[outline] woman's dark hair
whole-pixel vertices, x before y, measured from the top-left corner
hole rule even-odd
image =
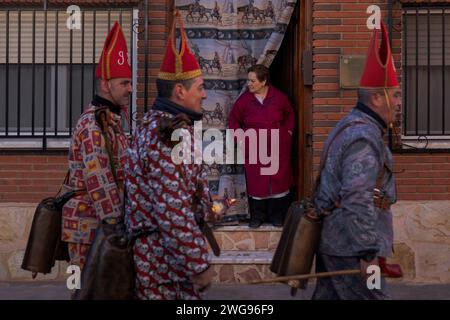
[[[259,82],[266,81],[266,85],[270,83],[270,79],[269,68],[262,64],[257,64],[255,65],[254,65],[248,69],[248,73],[253,72],[255,72],[257,78]]]

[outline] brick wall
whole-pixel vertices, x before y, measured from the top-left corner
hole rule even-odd
[[[48,7],[77,5],[82,6],[106,6],[110,7],[121,6],[137,5],[140,0],[47,0]],[[1,0],[0,3],[1,6],[21,6],[19,7],[28,6],[41,7],[45,4],[43,0]]]
[[[37,153],[33,154],[28,153],[0,154],[0,202],[31,202],[35,203],[46,197],[55,195],[64,178],[67,171],[68,160],[67,159],[67,152],[49,154],[41,154]]]
[[[171,14],[173,6],[173,0],[150,0],[148,6],[148,55],[148,65],[147,69],[148,79],[147,83],[148,91],[148,98],[147,106],[150,107],[156,95],[156,87],[155,82],[164,53],[166,40],[169,30],[169,21],[171,21]],[[139,8],[139,25],[142,26],[138,38],[138,65],[137,102],[139,111],[142,112],[144,107],[145,69],[145,36],[144,27],[145,23],[144,14],[145,10],[143,1],[140,1]]]
[[[450,154],[446,153],[437,153],[433,154],[425,153],[423,154],[396,154],[394,157],[397,181],[397,187],[400,200],[450,200]]]

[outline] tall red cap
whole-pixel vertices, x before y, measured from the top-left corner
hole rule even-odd
[[[116,20],[105,41],[103,50],[98,63],[96,71],[96,78],[107,80],[114,78],[131,78],[132,74],[126,42],[121,28],[118,22]]]
[[[171,31],[169,35],[165,53],[158,76],[159,79],[166,80],[187,80],[203,75],[195,56],[189,47],[186,33],[178,11],[175,14],[174,20]],[[175,37],[176,24],[177,20],[180,27],[180,33],[181,39],[180,45],[181,47],[179,53],[176,47]]]
[[[395,67],[389,42],[388,34],[384,23],[381,19],[381,45],[378,49],[379,37],[379,29],[374,29],[368,51],[365,67],[360,80],[360,88],[394,88],[399,86]]]

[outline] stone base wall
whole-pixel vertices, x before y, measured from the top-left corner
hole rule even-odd
[[[21,269],[21,266],[30,230],[35,209],[38,204],[22,203],[0,203],[0,281],[20,281],[33,280],[30,272]],[[51,273],[46,275],[38,274],[36,280],[63,280],[67,278],[66,270],[68,265],[66,262],[57,262],[53,268]]]
[[[393,206],[394,220],[394,237],[395,241],[394,250],[394,256],[390,261],[400,263],[404,271],[406,279],[410,279],[416,282],[431,283],[450,283],[450,201],[402,201]]]
[[[450,283],[450,201],[403,201],[393,206],[395,239],[394,256],[388,260],[393,263],[400,263],[405,274],[403,281],[422,283]],[[0,281],[18,281],[31,280],[31,273],[20,269],[36,204],[8,203],[0,203]],[[224,250],[233,250],[239,253],[243,250],[268,251],[273,252],[281,231],[270,227],[266,230],[255,231],[245,230],[240,226],[238,231],[233,231],[231,226],[216,230],[217,238]],[[268,263],[247,263],[218,263],[214,265],[217,282],[235,282],[273,276],[268,269]],[[68,263],[58,262],[49,275],[38,275],[37,280],[63,280],[67,278],[66,269]]]

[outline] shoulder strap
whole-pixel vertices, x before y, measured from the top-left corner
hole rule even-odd
[[[119,188],[120,188],[117,179],[116,169],[114,161],[113,152],[110,140],[109,140],[107,132],[108,132],[108,124],[109,110],[105,108],[103,108],[96,111],[96,119],[99,125],[100,125],[101,131],[105,141],[106,147],[111,168],[111,170],[114,180]]]
[[[331,139],[325,151],[321,160],[319,171],[319,172],[315,181],[314,187],[313,190],[312,199],[314,199],[316,194],[317,193],[319,184],[320,184],[321,174],[324,168],[326,161],[328,157],[329,150],[331,149],[331,146],[337,137],[346,129],[354,125],[359,124],[363,124],[366,122],[356,120],[348,123],[342,126]]]
[[[55,197],[59,196],[62,190],[63,186],[67,186],[69,181],[70,174],[70,170],[71,169],[67,170],[67,172],[62,184],[61,185]]]
[[[381,191],[385,174],[385,168],[387,168],[384,157],[383,160],[383,162],[381,167],[378,173],[377,177],[376,184],[375,188]]]

